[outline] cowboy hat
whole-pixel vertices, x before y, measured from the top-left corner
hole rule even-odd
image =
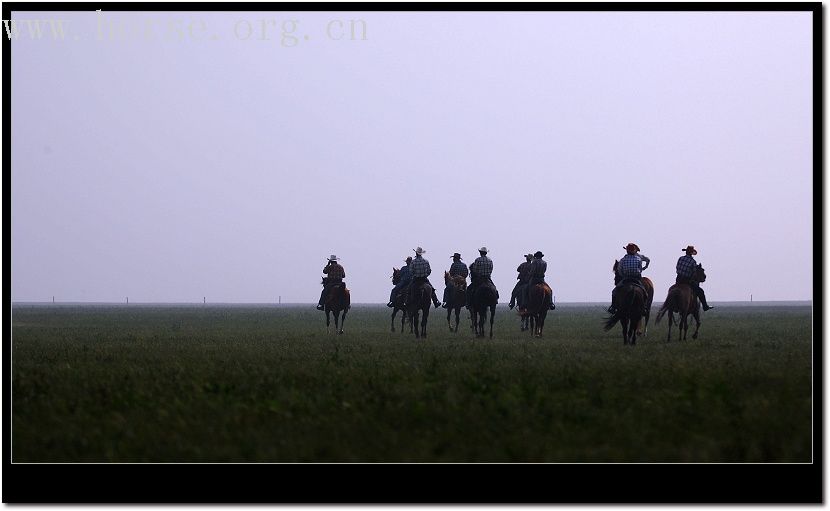
[[[638,246],[634,243],[629,243],[624,247],[623,248],[627,251],[634,250],[635,252],[639,252],[640,250]]]
[[[684,251],[688,253],[691,253],[691,255],[696,255],[697,253],[697,252],[694,247],[695,246],[690,245],[683,249],[681,250]]]
[[[544,254],[540,251],[538,251],[534,253],[534,257],[539,258],[543,258],[544,256]]]
[[[413,249],[416,254],[419,255],[425,253],[426,251],[419,246],[415,249]]]
[[[453,254],[452,258],[456,258],[456,257],[460,259],[462,259],[461,254],[456,252],[456,253]]]
[[[479,252],[481,252],[488,253],[488,249],[485,247],[481,247],[479,250]]]
[[[336,255],[331,255],[328,259],[329,261],[333,261],[340,260]]]

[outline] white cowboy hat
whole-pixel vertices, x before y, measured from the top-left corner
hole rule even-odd
[[[485,247],[481,247],[479,250],[479,252],[482,252],[487,253],[488,251],[489,250]]]
[[[327,259],[330,261],[340,260],[336,255],[332,255]]]
[[[415,249],[413,249],[416,254],[419,255],[425,253],[426,251],[419,246]]]

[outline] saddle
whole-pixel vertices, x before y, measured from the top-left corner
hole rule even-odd
[[[462,290],[466,289],[467,285],[466,278],[461,276],[454,276],[450,277],[449,282],[457,287]]]
[[[403,300],[404,305],[405,305],[407,300],[410,288],[412,284],[410,283],[400,288],[396,294],[396,299],[398,299],[402,298]]]
[[[346,285],[345,281],[329,284],[329,277],[322,277],[322,285],[325,287],[330,285],[331,286],[326,296],[325,303],[331,303],[336,297],[338,292],[341,288],[345,291],[347,291]]]

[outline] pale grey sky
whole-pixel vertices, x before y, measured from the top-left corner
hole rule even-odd
[[[485,244],[495,264],[494,280],[506,302],[524,252],[543,250],[556,301],[609,301],[612,264],[631,240],[653,261],[645,274],[656,283],[656,301],[664,298],[683,246],[694,244],[710,279],[704,286],[710,301],[812,299],[812,34],[810,13],[692,13],[559,12],[517,13],[237,12],[213,13],[14,13],[15,19],[69,19],[65,41],[31,40],[22,33],[12,46],[12,300],[21,301],[146,301],[274,302],[312,302],[319,296],[319,273],[330,253],[340,256],[354,302],[386,302],[391,272],[417,245],[426,248],[437,287],[456,250],[469,265]],[[95,40],[100,21],[152,22],[154,41],[135,34],[131,41]],[[286,20],[297,20],[296,28],[297,46],[281,46],[281,28]],[[350,40],[348,19],[365,20],[366,40]],[[194,21],[195,40],[167,40]],[[274,19],[270,40],[260,40],[262,21]],[[254,33],[244,41],[248,21]]]

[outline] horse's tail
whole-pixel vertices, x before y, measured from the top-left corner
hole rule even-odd
[[[658,313],[655,319],[655,325],[657,325],[660,321],[666,312],[669,311],[672,304],[674,300],[674,294],[672,293],[672,289],[670,289],[665,300]]]
[[[615,311],[615,313],[605,320],[604,329],[605,331],[609,331],[619,320],[617,313]]]

